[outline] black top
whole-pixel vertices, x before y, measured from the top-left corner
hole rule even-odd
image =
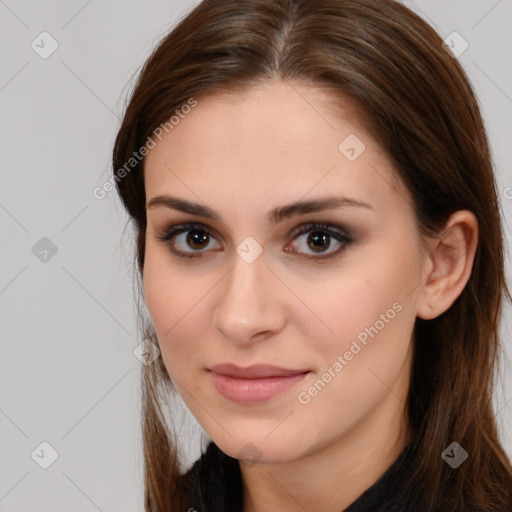
[[[242,485],[240,469],[238,461],[221,451],[211,440],[205,452],[185,475],[183,485],[191,499],[191,506],[199,512],[242,512]],[[339,512],[389,512],[403,510],[401,501],[391,491],[395,476],[399,471],[406,471],[410,456],[410,451],[407,447],[376,483],[368,489],[348,507]],[[226,486],[225,482],[230,482],[231,485]]]
[[[243,498],[241,473],[238,460],[229,456],[220,450],[211,440],[206,450],[183,477],[180,487],[184,489],[186,495],[190,497],[190,508],[198,512],[241,512]],[[399,487],[397,483],[412,472],[412,448],[409,444],[394,462],[374,484],[364,492],[351,504],[341,512],[405,512],[421,512],[421,505],[416,503],[411,507],[411,488],[407,491]],[[507,508],[504,512],[511,512],[512,508]],[[476,509],[470,508],[472,512]]]

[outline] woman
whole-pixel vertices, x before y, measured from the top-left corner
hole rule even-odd
[[[143,366],[143,422],[146,511],[274,511],[512,511],[512,467],[498,437],[492,402],[494,376],[500,352],[499,329],[503,294],[510,299],[504,276],[503,235],[488,143],[476,97],[461,66],[429,25],[400,3],[387,0],[205,0],[186,16],[160,43],[143,67],[131,97],[112,154],[117,190],[136,228],[136,259],[151,322],[142,323],[142,334],[160,348],[161,356]],[[180,464],[178,443],[162,409],[171,390],[177,391],[212,442],[188,472]]]

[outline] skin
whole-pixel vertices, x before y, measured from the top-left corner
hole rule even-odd
[[[146,200],[165,194],[206,205],[220,213],[222,220],[214,220],[160,206],[147,209],[146,251],[143,278],[145,296],[166,367],[184,402],[211,439],[227,454],[239,458],[252,453],[253,462],[240,461],[244,487],[244,512],[283,511],[337,511],[345,508],[381,477],[411,438],[404,409],[410,378],[412,332],[416,317],[431,319],[446,311],[463,290],[470,274],[477,242],[477,222],[471,211],[453,213],[439,239],[430,237],[425,248],[415,222],[410,195],[398,181],[388,157],[365,128],[355,106],[346,100],[334,111],[333,96],[321,89],[274,80],[243,92],[214,94],[198,100],[198,105],[151,150],[145,161]],[[208,367],[228,361],[244,366],[261,363],[312,371],[293,389],[257,405],[241,405],[224,398],[214,387]],[[369,204],[371,208],[343,207],[291,217],[271,227],[266,212],[280,205],[329,195],[350,197]],[[307,405],[297,400],[347,351],[360,332],[375,324],[397,302],[401,308]],[[197,221],[213,232],[203,246],[185,243],[188,232],[173,238],[178,250],[202,255],[196,258],[180,258],[171,252],[169,244],[158,239],[171,226]],[[347,229],[353,241],[345,247],[332,236],[318,250],[310,239],[315,229],[294,239],[292,230],[307,222],[322,222]],[[367,148],[352,162],[337,148],[349,134],[355,134]],[[250,235],[264,251],[250,264],[235,249]],[[332,254],[331,258],[314,261],[317,255]]]

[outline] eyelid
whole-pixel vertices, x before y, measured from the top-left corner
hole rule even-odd
[[[171,237],[183,232],[196,229],[199,230],[204,231],[213,236],[217,236],[216,234],[216,230],[200,222],[182,222],[184,223],[171,224],[157,231],[157,238],[163,241],[168,241]]]
[[[329,233],[333,233],[340,237],[344,237],[348,239],[352,237],[351,233],[344,227],[331,222],[313,221],[303,223],[291,230],[288,236],[293,237],[294,239],[298,236],[310,231],[316,228],[318,231],[323,230]]]

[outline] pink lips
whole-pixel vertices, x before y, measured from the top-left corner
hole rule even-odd
[[[271,365],[255,365],[243,368],[231,363],[227,363],[209,367],[215,387],[225,398],[241,404],[250,404],[263,402],[292,388],[308,374],[310,370],[296,370],[286,369]]]

